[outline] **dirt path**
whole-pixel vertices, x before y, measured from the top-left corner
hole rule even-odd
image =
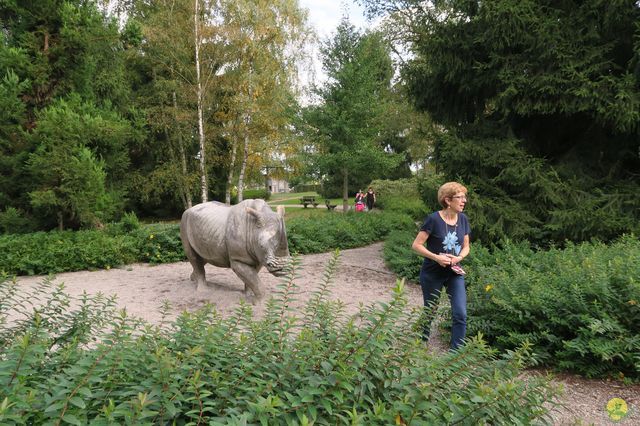
[[[165,300],[171,303],[171,316],[175,317],[184,310],[194,310],[202,306],[208,301],[214,304],[223,315],[231,312],[245,296],[242,292],[244,284],[231,270],[206,265],[208,290],[196,296],[194,284],[189,280],[191,266],[187,261],[153,266],[145,264],[134,264],[108,270],[72,272],[58,274],[53,282],[64,282],[68,294],[76,296],[85,291],[90,294],[118,295],[118,306],[125,307],[130,314],[154,323],[160,319],[159,310]],[[381,254],[382,242],[366,247],[342,252],[332,288],[333,299],[341,299],[345,303],[347,313],[355,313],[360,303],[367,304],[390,299],[396,280],[395,275],[385,267]],[[331,253],[303,256],[296,283],[301,287],[297,305],[303,305],[320,283]],[[253,307],[255,314],[259,317],[264,313],[266,298],[275,291],[281,279],[273,276],[264,269],[259,274],[267,297]],[[423,302],[418,286],[410,285],[406,288],[411,303],[419,306]],[[20,284],[30,285],[42,281],[43,277],[19,277]],[[254,299],[249,295],[248,300]]]
[[[83,293],[117,295],[119,305],[126,308],[129,313],[151,322],[158,322],[160,318],[160,308],[165,300],[171,303],[170,317],[174,318],[184,310],[194,310],[204,305],[208,301],[212,302],[223,315],[230,314],[244,296],[241,291],[244,285],[231,270],[206,266],[209,287],[203,295],[196,296],[195,289],[189,278],[191,266],[186,262],[153,266],[136,264],[109,270],[72,272],[59,274],[54,278],[54,282],[64,282],[68,293],[75,296]],[[624,386],[617,382],[581,379],[574,376],[564,375],[555,379],[565,387],[565,393],[560,406],[552,414],[553,424],[562,425],[591,424],[600,425],[615,424],[607,416],[606,403],[616,397],[624,399],[629,407],[628,415],[618,425],[640,425],[640,385]],[[342,300],[348,313],[355,313],[360,305],[389,300],[396,282],[395,275],[385,267],[382,257],[382,242],[365,247],[343,251],[332,287],[333,298]],[[331,253],[304,255],[296,282],[301,288],[295,305],[303,306],[322,279],[324,271]],[[263,270],[260,274],[266,296],[273,293],[280,280]],[[406,287],[410,305],[421,306],[422,296],[418,286],[409,283]],[[19,277],[18,282],[22,285],[32,285],[43,280],[43,277]],[[444,351],[447,345],[440,341],[435,341],[429,349],[434,352]],[[259,317],[264,313],[265,305],[263,301],[254,306],[254,313]]]

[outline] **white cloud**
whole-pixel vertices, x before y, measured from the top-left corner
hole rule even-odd
[[[310,25],[314,30],[320,43],[331,37],[335,33],[336,29],[342,18],[346,13],[352,25],[361,30],[370,26],[364,16],[362,7],[352,1],[322,0],[299,0],[299,4],[304,8],[308,10],[308,21]],[[299,69],[299,75],[300,81],[303,87],[307,87],[314,82],[321,83],[327,78],[322,69],[318,45],[310,46],[309,54],[312,58],[312,63],[310,68]],[[307,93],[303,97],[302,102],[307,103],[311,101]]]
[[[367,26],[367,22],[364,17],[362,7],[352,1],[337,2],[336,0],[299,0],[300,5],[309,11],[309,22],[315,29],[320,39],[328,37],[334,32],[342,17],[346,12],[350,22],[358,28],[362,28]]]

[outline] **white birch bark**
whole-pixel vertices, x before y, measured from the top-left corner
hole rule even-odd
[[[238,181],[238,202],[243,201],[243,195],[244,179],[246,168],[248,156],[249,148],[249,130],[250,116],[247,112],[244,117],[244,141],[243,156]]]
[[[237,135],[238,125],[237,127],[238,116],[234,120],[234,124],[232,127],[232,150],[230,163],[225,194],[225,203],[230,206],[231,200],[231,191],[237,153],[238,140]]]
[[[249,148],[249,135],[251,119],[251,110],[253,103],[252,76],[253,60],[250,58],[249,63],[248,78],[247,76],[248,86],[247,92],[248,94],[248,101],[245,107],[246,109],[244,115],[244,143],[243,156],[238,181],[238,202],[243,201],[243,196],[244,180],[248,158]]]
[[[195,0],[194,22],[195,46],[196,85],[197,95],[198,129],[200,156],[200,168],[201,190],[201,202],[207,202],[208,187],[206,172],[206,162],[205,139],[203,116],[203,92],[201,76],[199,26],[199,4],[200,0]]]
[[[178,130],[177,142],[181,164],[181,168],[182,174],[179,179],[179,189],[185,210],[192,207],[193,203],[192,202],[191,195],[188,189],[187,178],[188,173],[186,157],[182,135],[180,134],[180,130]],[[176,92],[173,90],[172,97],[173,95],[174,119],[176,124],[175,128],[180,129],[177,125],[178,120],[177,115],[177,99]]]

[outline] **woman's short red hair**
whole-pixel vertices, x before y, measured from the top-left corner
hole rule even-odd
[[[461,184],[457,182],[449,182],[442,184],[438,191],[438,200],[441,205],[445,208],[449,207],[448,206],[445,200],[446,198],[450,198],[457,194],[457,193],[462,192],[466,195],[468,191],[466,187]]]

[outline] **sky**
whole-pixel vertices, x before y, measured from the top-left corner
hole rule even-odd
[[[309,19],[310,23],[316,30],[320,38],[325,38],[334,32],[343,15],[344,11],[346,11],[352,24],[360,28],[368,25],[363,15],[363,8],[354,2],[349,0],[337,1],[339,0],[299,0],[299,4],[309,10]]]
[[[350,22],[357,28],[362,29],[369,26],[363,14],[363,8],[351,0],[299,0],[299,4],[304,8],[308,10],[308,19],[309,23],[315,30],[319,40],[322,41],[331,36],[335,31],[345,11],[348,15]],[[299,76],[304,87],[307,86],[313,81],[317,83],[321,83],[327,78],[323,72],[319,57],[319,50],[317,45],[310,52],[313,58],[313,63],[310,69],[302,70]]]

